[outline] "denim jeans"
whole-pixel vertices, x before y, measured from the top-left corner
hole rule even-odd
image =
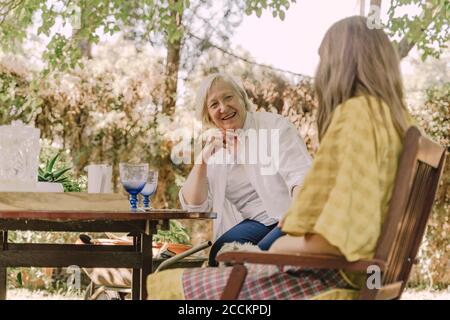
[[[247,219],[241,222],[226,232],[220,237],[215,242],[211,248],[208,262],[209,266],[217,266],[218,264],[215,259],[218,252],[225,243],[235,242],[244,243],[251,243],[258,246],[261,250],[268,250],[274,241],[278,238],[283,235],[280,228],[275,224],[268,226],[256,221]]]

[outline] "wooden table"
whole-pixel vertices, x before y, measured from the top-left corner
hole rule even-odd
[[[10,210],[0,209],[0,299],[6,299],[7,287],[7,267],[67,267],[73,265],[81,267],[88,267],[132,268],[132,299],[145,299],[147,295],[146,284],[146,278],[152,271],[152,235],[157,232],[158,226],[166,230],[169,226],[169,219],[212,219],[216,217],[216,213],[196,212],[190,212],[178,210],[159,209],[146,212],[116,211],[61,210]],[[133,245],[125,246],[110,246],[63,244],[28,244],[8,243],[8,234],[9,230],[23,230],[57,232],[125,232],[133,235]]]

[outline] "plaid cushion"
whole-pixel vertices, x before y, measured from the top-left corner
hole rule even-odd
[[[337,270],[303,269],[288,267],[282,272],[278,267],[274,266],[247,264],[248,274],[239,297],[240,300],[291,300],[308,299],[332,289],[339,288],[347,288],[348,286]],[[209,268],[187,269],[184,271],[182,279],[185,299],[190,300],[215,300],[219,299],[224,289],[232,268],[226,267],[224,268]]]

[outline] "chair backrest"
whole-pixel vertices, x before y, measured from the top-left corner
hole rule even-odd
[[[387,216],[384,222],[374,258],[386,262],[386,268],[382,278],[382,287],[378,289],[372,289],[364,288],[361,292],[361,299],[398,299],[404,289],[421,243],[432,207],[439,182],[444,167],[445,155],[445,149],[422,135],[416,127],[410,127],[405,135],[404,146],[400,159],[394,187]]]

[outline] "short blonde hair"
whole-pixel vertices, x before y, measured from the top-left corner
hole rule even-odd
[[[243,86],[236,80],[232,77],[224,73],[214,73],[207,76],[201,83],[197,92],[195,103],[195,111],[197,119],[201,121],[204,126],[211,127],[215,126],[211,120],[207,111],[207,107],[206,105],[209,92],[212,86],[216,81],[221,80],[231,85],[236,94],[238,95],[246,110],[249,111],[253,111],[254,109],[253,105],[249,99],[247,94]]]

